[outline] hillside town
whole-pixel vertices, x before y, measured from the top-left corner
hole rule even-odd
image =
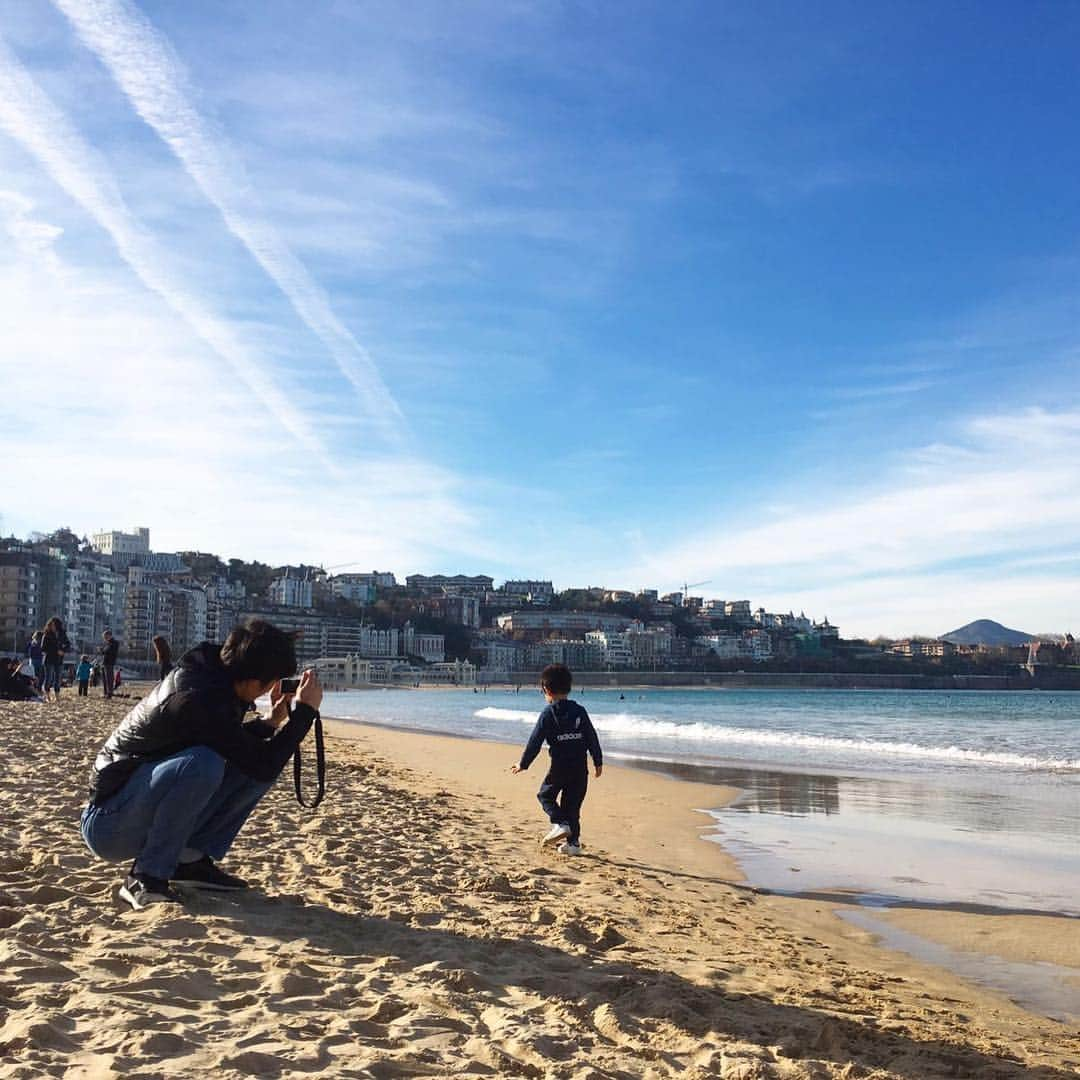
[[[55,614],[61,618],[76,652],[94,652],[107,629],[120,640],[120,658],[133,673],[153,670],[155,636],[166,638],[176,656],[203,640],[221,641],[236,622],[260,617],[297,634],[298,659],[318,668],[329,686],[384,684],[522,682],[549,663],[563,663],[580,672],[898,671],[920,665],[997,672],[1009,666],[1066,665],[1077,663],[1072,637],[995,646],[938,639],[844,640],[829,619],[753,607],[750,600],[705,599],[685,589],[674,592],[586,587],[557,591],[550,580],[496,580],[487,575],[408,575],[403,583],[391,572],[355,572],[350,567],[270,566],[196,552],[154,552],[148,527],[105,531],[81,538],[65,528],[48,535],[0,539],[0,650],[21,654],[30,636]]]

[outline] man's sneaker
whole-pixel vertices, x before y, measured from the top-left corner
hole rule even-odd
[[[227,873],[217,866],[209,856],[205,855],[198,860],[179,864],[172,878],[173,883],[180,886],[215,891],[240,891],[248,888],[247,882],[237,876]]]
[[[140,873],[128,874],[119,891],[119,896],[136,910],[140,910],[155,904],[167,904],[182,903],[181,898],[171,888],[168,881]]]
[[[562,824],[553,825],[551,829],[541,840],[541,844],[545,846],[549,846],[562,840],[570,834],[570,826],[562,822]]]
[[[556,850],[561,854],[575,856],[581,854],[582,850],[580,844],[575,844],[568,842],[563,842]]]

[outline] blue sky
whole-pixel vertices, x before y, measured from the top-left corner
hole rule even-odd
[[[8,0],[0,30],[0,314],[5,387],[0,448],[21,479],[0,502],[3,532],[150,525],[155,548],[196,548],[269,561],[553,578],[556,583],[668,588],[703,579],[702,593],[828,616],[846,633],[938,633],[983,615],[1032,632],[1075,629],[1080,582],[1080,320],[1080,143],[1074,135],[1080,8],[1063,4],[858,4],[264,3]]]

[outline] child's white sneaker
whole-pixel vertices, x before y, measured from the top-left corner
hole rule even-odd
[[[570,826],[562,822],[562,824],[553,825],[549,832],[541,839],[541,845],[548,846],[558,842],[570,834]]]
[[[568,842],[563,842],[556,850],[561,854],[575,856],[581,854],[582,850],[581,845]]]

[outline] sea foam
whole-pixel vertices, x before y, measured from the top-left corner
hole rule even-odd
[[[782,748],[839,753],[853,758],[884,755],[891,757],[940,762],[944,764],[1013,769],[1063,772],[1080,771],[1080,759],[1045,757],[1000,751],[985,751],[956,746],[938,746],[902,741],[859,739],[691,722],[683,724],[626,713],[603,714],[591,713],[591,719],[596,729],[617,738],[639,737],[701,743]],[[537,713],[486,706],[473,714],[478,718],[533,724]]]

